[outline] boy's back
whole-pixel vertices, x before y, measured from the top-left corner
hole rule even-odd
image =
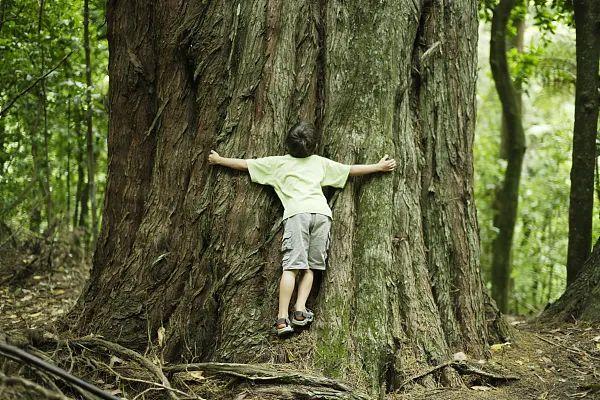
[[[344,186],[350,171],[350,166],[339,163],[317,155],[301,158],[294,157],[288,154],[284,156],[276,156],[247,160],[248,168],[252,182],[273,186],[284,207],[284,219],[300,213],[317,213],[331,217],[332,213],[322,192],[321,186],[331,186],[340,188]]]

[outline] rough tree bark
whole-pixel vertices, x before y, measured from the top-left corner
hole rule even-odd
[[[492,244],[493,253],[492,268],[492,295],[501,311],[506,312],[508,305],[508,288],[510,280],[512,243],[517,214],[520,178],[525,148],[525,138],[522,123],[519,96],[512,81],[507,61],[506,36],[507,25],[516,0],[500,0],[493,12],[490,46],[490,64],[494,81],[502,107],[503,126],[506,131],[506,154],[507,164],[503,183],[496,196],[494,206],[495,211],[494,220],[494,226],[498,228],[498,233]]]
[[[575,322],[582,320],[596,323],[600,322],[600,241],[597,242],[591,255],[579,269],[581,271],[574,282],[569,285],[563,295],[555,302],[550,305],[543,313],[539,319],[543,322]]]
[[[133,348],[145,348],[148,335],[155,341],[158,327],[166,327],[166,359],[208,360],[237,362],[290,361],[282,345],[268,329],[275,316],[280,269],[280,205],[272,189],[251,184],[247,175],[207,166],[207,155],[212,147],[224,155],[247,158],[284,153],[283,138],[288,128],[301,117],[315,122],[323,134],[321,154],[344,163],[370,163],[386,152],[396,157],[400,166],[394,174],[353,180],[332,199],[334,221],[328,270],[315,288],[311,305],[317,316],[312,328],[294,340],[307,351],[302,361],[330,376],[349,379],[375,393],[395,387],[421,368],[448,360],[456,350],[483,357],[489,335],[484,313],[485,299],[479,269],[479,248],[472,185],[472,144],[474,127],[477,32],[477,13],[475,0],[444,2],[386,2],[369,5],[336,1],[160,2],[138,1],[108,1],[108,25],[110,90],[109,171],[102,225],[89,282],[71,317],[78,317],[77,330],[98,333]],[[444,384],[457,383],[456,375],[448,368],[440,369]],[[433,387],[437,381],[428,375],[420,382]]]
[[[570,200],[569,209],[569,236],[567,262],[567,284],[574,282],[590,252],[592,241],[593,200],[594,180],[594,166],[596,155],[596,141],[600,101],[600,95],[598,91],[600,87],[599,69],[600,51],[600,3],[593,1],[573,0],[576,30],[576,43],[577,73],[575,104],[575,119],[573,139]]]

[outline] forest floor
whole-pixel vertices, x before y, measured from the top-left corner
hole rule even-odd
[[[480,364],[483,368],[490,367],[507,371],[520,379],[504,383],[499,382],[491,384],[478,379],[476,374],[463,388],[443,388],[430,390],[414,388],[409,393],[389,393],[386,400],[425,399],[496,399],[500,400],[509,399],[600,399],[600,327],[577,323],[564,324],[560,326],[543,326],[521,319],[515,319],[511,322],[515,328],[515,337],[512,343],[493,346],[492,357],[485,361],[469,360]],[[88,269],[84,267],[74,268],[75,264],[84,265],[81,257],[67,254],[52,272],[34,271],[17,285],[4,277],[4,283],[0,285],[0,332],[12,332],[47,327],[62,316],[73,306],[83,287],[88,276]],[[20,260],[31,264],[33,260]],[[209,382],[211,378],[202,377]]]

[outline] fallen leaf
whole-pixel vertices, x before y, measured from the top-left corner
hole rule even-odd
[[[494,344],[490,346],[490,350],[493,352],[497,352],[510,348],[511,343],[510,342],[506,342],[504,343],[500,343]]]
[[[492,390],[492,388],[485,386],[471,386],[471,389],[479,391],[488,391]]]
[[[123,363],[123,360],[116,356],[112,355],[110,358],[109,365],[111,368],[116,364],[118,363],[121,364]]]
[[[162,348],[164,343],[165,333],[165,328],[161,326],[158,330],[157,334],[158,336],[158,346]]]

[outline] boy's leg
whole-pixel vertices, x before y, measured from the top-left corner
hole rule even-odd
[[[295,284],[297,270],[284,270],[281,277],[279,291],[279,305],[278,318],[288,318],[289,305],[293,292]]]
[[[299,284],[297,298],[294,309],[297,311],[306,311],[306,302],[310,293],[312,287],[314,274],[312,270],[308,269],[308,270],[303,271]]]

